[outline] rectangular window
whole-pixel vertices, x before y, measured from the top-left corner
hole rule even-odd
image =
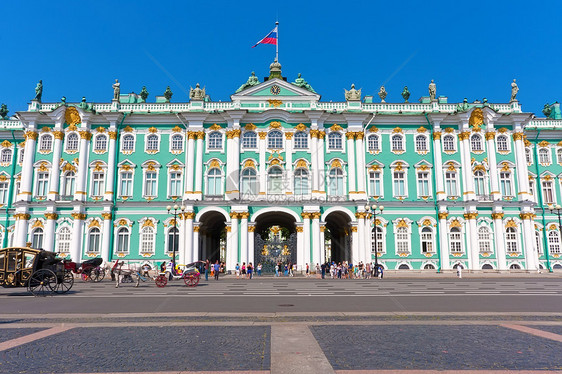
[[[170,196],[174,196],[177,197],[181,196],[181,190],[182,174],[178,172],[173,172],[171,173],[170,174]]]
[[[550,204],[554,203],[554,199],[553,186],[552,181],[544,181],[542,182],[543,186],[543,193],[544,201],[546,204]]]
[[[131,172],[123,172],[125,173],[121,173],[120,196],[125,196],[129,197],[132,196],[133,178],[133,173]]]
[[[446,172],[445,176],[446,188],[446,192],[447,196],[459,196],[458,191],[456,176],[456,172]]]
[[[0,182],[0,204],[6,204],[8,200],[8,193],[9,191],[8,186],[9,186],[8,182]]]
[[[503,196],[513,196],[513,193],[511,183],[511,177],[510,173],[506,172],[501,172],[500,175],[500,180],[501,192]]]
[[[419,172],[418,175],[418,193],[420,197],[425,197],[430,196],[429,187],[429,173],[427,172]]]
[[[155,172],[147,172],[145,176],[145,196],[156,196],[157,194],[156,188],[157,180],[157,173]]]
[[[103,195],[104,177],[104,173],[100,172],[94,172],[92,178],[92,186],[91,195],[94,197],[100,197]]]
[[[382,196],[381,187],[381,172],[375,171],[371,171],[369,175],[369,189],[371,196],[375,196],[379,197]]]
[[[43,172],[39,172],[37,175],[37,186],[36,195],[40,197],[44,197],[47,196],[48,189],[48,185],[49,173]]]
[[[406,196],[405,191],[405,173],[400,171],[396,171],[393,173],[394,179],[394,195],[397,197],[402,197]]]

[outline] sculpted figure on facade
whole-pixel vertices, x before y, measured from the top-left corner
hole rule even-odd
[[[8,112],[7,105],[5,104],[1,104],[0,109],[0,119],[4,119],[4,120],[8,119],[7,116]]]
[[[378,94],[380,98],[382,103],[385,103],[385,99],[387,95],[387,93],[384,86],[385,85],[381,86],[379,91]]]
[[[511,84],[511,98],[510,102],[517,101],[516,98],[517,94],[519,90],[517,83],[516,85],[516,80],[515,78]]]
[[[303,77],[302,79],[301,73],[298,73],[298,77],[296,79],[292,84],[297,85],[295,86],[301,87],[310,91],[314,93],[316,93],[314,89],[308,83]]]
[[[190,99],[193,100],[204,100],[205,96],[205,88],[201,89],[199,83],[197,83],[195,88],[191,88],[190,86]]]
[[[344,89],[345,93],[345,99],[348,101],[360,101],[361,99],[361,89],[357,90],[355,89],[355,85],[353,84],[352,83],[351,88],[349,91]]]
[[[35,100],[41,102],[42,94],[43,89],[42,80],[39,80],[35,89],[36,94],[33,100]]]
[[[457,112],[464,112],[468,110],[469,108],[468,99],[466,98],[464,98],[463,103],[459,104],[458,104],[456,108]]]
[[[407,86],[405,86],[402,93],[401,94],[406,104],[407,103],[409,102],[410,93]]]
[[[251,75],[246,82],[239,87],[235,92],[236,93],[238,93],[246,89],[254,86],[260,83],[258,78],[255,74],[255,72],[252,72]]]
[[[142,104],[143,103],[145,103],[147,98],[149,94],[149,92],[147,90],[146,86],[143,86],[141,91],[139,95],[140,95]]]
[[[431,80],[431,83],[430,83],[428,88],[429,92],[429,96],[431,101],[435,101],[436,99],[436,85],[434,82],[434,80]]]
[[[118,81],[118,79],[115,79],[115,83],[112,86],[114,93],[113,100],[119,101],[120,89],[120,84]]]

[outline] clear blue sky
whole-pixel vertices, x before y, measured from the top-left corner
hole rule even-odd
[[[65,95],[70,102],[80,101],[82,95],[92,102],[109,102],[112,97],[112,83],[116,77],[121,83],[121,93],[138,92],[144,84],[150,93],[149,101],[162,94],[169,84],[174,94],[172,102],[187,102],[189,87],[200,81],[214,101],[227,101],[253,70],[262,79],[274,57],[276,47],[269,45],[250,47],[270,31],[279,17],[280,57],[284,75],[292,82],[300,72],[325,101],[343,101],[344,89],[354,83],[366,94],[376,95],[381,84],[385,84],[388,102],[403,102],[400,94],[405,84],[410,88],[412,102],[427,94],[427,86],[432,78],[437,83],[437,95],[449,96],[449,102],[461,102],[465,96],[471,101],[485,97],[491,102],[508,102],[510,95],[510,83],[515,77],[520,89],[518,97],[525,111],[533,111],[540,117],[543,104],[562,100],[560,75],[562,56],[562,1],[538,1],[504,0],[480,2],[434,1],[290,1],[102,1],[87,2],[67,1],[3,1],[0,40],[2,51],[0,59],[0,102],[8,105],[10,112],[26,109],[38,80],[42,78],[44,86],[43,102],[55,102]]]

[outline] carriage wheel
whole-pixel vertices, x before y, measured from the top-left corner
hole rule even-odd
[[[31,275],[28,281],[28,291],[32,293],[35,296],[45,296],[53,293],[55,288],[57,284],[57,278],[54,272],[50,270],[46,269],[40,269]]]
[[[199,275],[194,273],[190,273],[185,276],[184,279],[185,284],[190,287],[195,287],[199,282]]]
[[[105,276],[105,269],[98,267],[97,267],[93,269],[92,270],[90,274],[90,279],[94,282],[100,282]]]
[[[81,275],[81,279],[85,282],[89,282],[91,280],[90,276],[90,272],[83,272]]]
[[[155,278],[155,282],[157,287],[161,288],[166,286],[168,281],[165,275],[159,275]]]
[[[72,287],[74,283],[74,277],[71,271],[66,271],[64,275],[61,280],[57,282],[56,286],[54,291],[58,294],[63,294],[69,292]]]

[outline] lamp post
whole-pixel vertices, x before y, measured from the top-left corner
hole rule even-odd
[[[173,208],[174,222],[174,229],[172,237],[172,250],[173,254],[172,259],[173,270],[175,270],[176,263],[175,259],[176,253],[176,245],[177,247],[176,239],[177,225],[177,221],[178,209],[180,209],[177,204],[172,207],[173,206],[167,206],[167,210],[170,215]],[[182,213],[185,211],[186,207],[182,205],[181,207],[181,211]]]
[[[377,213],[382,215],[384,208],[382,205],[378,206],[375,204],[369,205],[368,202],[365,206],[366,214],[367,212],[367,217],[370,221],[371,233],[374,228],[375,232],[375,275],[379,274],[378,273],[378,253],[377,242],[376,221],[376,217]]]

